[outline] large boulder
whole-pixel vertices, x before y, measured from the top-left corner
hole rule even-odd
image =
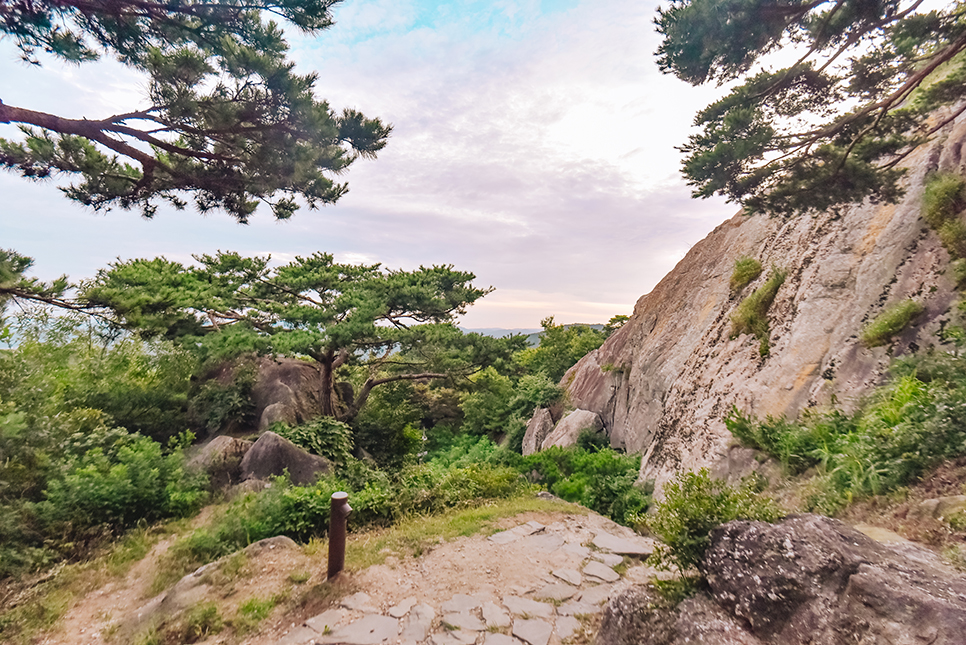
[[[761,641],[747,631],[705,594],[699,594],[676,606],[664,598],[653,586],[636,585],[611,598],[602,614],[601,625],[596,638],[596,645],[762,645]]]
[[[307,452],[290,441],[273,432],[269,431],[262,434],[246,454],[241,464],[241,474],[243,479],[265,479],[283,474],[287,469],[292,483],[302,485],[314,482],[320,474],[331,472],[331,465],[328,460]]]
[[[255,408],[256,431],[263,432],[275,422],[284,422],[290,425],[298,425],[322,415],[322,386],[320,372],[315,365],[307,361],[290,358],[277,358],[262,357],[258,363],[256,380],[250,395]]]
[[[731,522],[712,530],[709,548],[700,567],[709,589],[676,606],[660,596],[652,586],[633,586],[612,599],[604,611],[596,645],[682,645],[696,642],[705,645],[843,645],[851,643],[910,645],[961,645],[966,642],[966,578],[940,562],[935,555],[910,543],[882,544],[836,520],[814,515],[795,515],[775,524],[744,521]]]
[[[534,413],[529,422],[526,429],[522,444],[522,455],[527,456],[539,451],[544,440],[554,427],[553,419],[549,410],[545,408],[538,408]]]
[[[708,582],[712,598],[730,614],[745,622],[753,634],[769,643],[787,645],[857,643],[929,643],[933,645],[949,645],[966,643],[966,577],[943,565],[932,553],[909,545],[887,546],[838,521],[817,515],[797,515],[776,524],[742,521],[731,522],[715,529],[701,569]]]
[[[579,409],[571,412],[562,418],[542,442],[541,449],[546,449],[552,446],[565,447],[575,445],[579,436],[583,431],[588,430],[599,433],[604,427],[601,418],[597,413],[586,410]]]
[[[232,437],[222,435],[214,438],[201,446],[188,463],[189,468],[206,472],[209,477],[210,485],[215,488],[225,488],[238,483],[243,479],[241,466],[242,460],[252,446],[253,442]]]

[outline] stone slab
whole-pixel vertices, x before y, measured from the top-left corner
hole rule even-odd
[[[546,534],[539,534],[528,536],[524,541],[526,548],[534,549],[543,552],[552,552],[565,545],[564,538],[557,534],[548,533]]]
[[[562,616],[557,619],[554,626],[554,631],[559,639],[562,641],[570,638],[580,629],[581,625],[580,621],[571,616]]]
[[[417,598],[413,597],[408,597],[403,600],[388,610],[389,615],[395,618],[401,618],[407,614],[418,602]]]
[[[648,557],[655,551],[655,544],[653,540],[641,537],[632,539],[628,538],[619,537],[606,532],[600,532],[595,537],[592,543],[599,548],[616,554],[633,556],[638,557]]]
[[[582,577],[579,571],[571,569],[564,568],[560,569],[556,569],[552,571],[552,575],[572,585],[579,586],[582,582]]]
[[[529,599],[516,596],[505,596],[503,599],[504,606],[513,614],[519,616],[541,617],[548,618],[552,617],[554,612],[553,606],[546,603],[538,602]]]
[[[449,600],[444,602],[441,606],[442,613],[454,613],[470,611],[479,607],[483,603],[477,598],[464,594],[456,594]]]
[[[615,582],[620,579],[620,575],[611,568],[600,562],[596,561],[590,561],[583,569],[583,574],[607,582]]]
[[[561,616],[572,616],[596,614],[599,610],[599,605],[579,600],[571,600],[557,607],[557,614]]]
[[[330,609],[305,621],[305,625],[312,629],[319,634],[324,634],[335,629],[345,616],[345,611],[342,609]]]
[[[478,635],[476,632],[465,632],[461,630],[452,631],[443,629],[431,635],[430,642],[434,645],[473,645]]]
[[[514,621],[513,628],[513,636],[517,637],[530,645],[547,645],[554,629],[549,622],[537,619],[519,619]]]
[[[487,633],[484,638],[483,645],[521,645],[522,642],[510,636],[500,633]]]
[[[292,629],[279,640],[275,642],[278,645],[306,645],[314,642],[319,635],[315,630],[304,625],[300,625]]]
[[[411,640],[419,642],[424,641],[429,634],[436,614],[435,609],[431,606],[423,602],[412,607],[403,623],[402,630],[400,636],[402,640]]]
[[[510,627],[512,622],[508,612],[500,606],[491,602],[487,602],[482,605],[482,611],[483,619],[488,629],[501,629]]]
[[[623,563],[623,556],[612,553],[598,552],[593,554],[593,558],[601,562],[609,567],[614,567],[622,563]]]
[[[487,627],[479,618],[468,612],[446,613],[443,614],[442,620],[445,624],[462,630],[473,631],[483,631]]]
[[[567,543],[560,549],[566,552],[574,554],[583,559],[590,557],[591,551],[588,547],[574,543]]]
[[[536,592],[534,596],[536,600],[544,600],[556,602],[561,602],[570,598],[577,594],[579,590],[577,587],[561,582],[557,582],[546,585]]]
[[[391,639],[395,640],[399,632],[399,620],[390,617],[374,614],[370,614],[347,625],[339,627],[329,635],[319,638],[320,642],[329,643],[338,643],[346,645],[378,645]]]
[[[578,598],[579,601],[593,605],[599,605],[607,601],[616,590],[615,585],[598,585],[584,590]]]

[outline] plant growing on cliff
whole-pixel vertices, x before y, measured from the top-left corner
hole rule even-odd
[[[925,310],[923,305],[911,299],[907,299],[893,304],[886,308],[873,320],[868,323],[864,328],[861,335],[862,342],[869,348],[886,344],[895,336],[908,327],[911,322]]]
[[[454,270],[451,266],[421,267],[415,271],[387,270],[378,265],[338,264],[330,254],[318,253],[272,268],[267,257],[243,257],[236,253],[196,256],[197,266],[187,266],[161,258],[118,262],[101,271],[80,296],[87,304],[110,309],[122,325],[143,335],[168,337],[208,359],[254,353],[272,353],[310,357],[319,369],[322,413],[345,421],[356,417],[374,387],[402,380],[422,380],[467,375],[490,365],[507,363],[513,351],[523,348],[524,337],[497,339],[461,332],[453,323],[457,315],[491,290],[472,286],[473,274]],[[362,380],[354,384],[339,380],[347,366],[356,366]]]
[[[966,182],[958,175],[946,173],[936,173],[929,177],[924,188],[922,207],[922,217],[936,233],[954,261],[966,258],[966,226],[959,216],[966,207]]]
[[[783,513],[773,500],[760,494],[754,482],[749,480],[736,487],[711,477],[707,468],[694,472],[681,472],[664,487],[664,499],[657,505],[655,514],[646,520],[647,527],[659,537],[661,542],[651,560],[658,569],[668,570],[674,567],[685,576],[699,565],[708,547],[710,531],[717,526],[733,520],[756,520],[772,522],[782,517]]]
[[[942,8],[927,10],[919,0],[674,0],[658,10],[657,29],[664,39],[657,52],[660,69],[694,85],[738,81],[727,95],[698,112],[694,122],[700,129],[682,148],[686,155],[682,170],[698,198],[720,193],[752,210],[783,214],[824,209],[868,198],[893,202],[902,194],[900,162],[963,112],[959,104],[966,91],[966,28],[960,2],[949,2]],[[797,52],[790,65],[777,69],[784,61],[766,56],[780,50]],[[958,106],[938,114],[937,106]]]
[[[784,282],[787,274],[785,270],[773,267],[770,275],[764,284],[753,292],[740,303],[731,316],[732,326],[732,337],[736,337],[742,333],[751,333],[759,340],[759,352],[762,357],[767,356],[770,350],[769,339],[769,325],[768,312],[776,297],[779,289]]]
[[[761,263],[755,259],[747,256],[743,256],[736,259],[734,267],[729,283],[730,288],[732,292],[736,293],[740,291],[761,274],[763,269]]]

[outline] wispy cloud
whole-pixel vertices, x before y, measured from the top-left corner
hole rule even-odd
[[[534,327],[543,316],[555,315],[560,322],[603,321],[616,313],[629,313],[637,297],[650,290],[694,242],[735,210],[719,201],[693,202],[678,175],[679,154],[673,147],[684,142],[693,113],[713,96],[660,74],[652,59],[658,42],[651,23],[656,3],[627,0],[456,2],[351,0],[337,10],[337,25],[319,38],[292,37],[293,55],[302,71],[318,70],[318,90],[336,110],[348,105],[393,122],[396,133],[377,161],[358,162],[345,176],[352,190],[338,205],[318,212],[303,211],[288,223],[275,223],[260,212],[249,227],[238,227],[224,217],[162,211],[153,222],[142,222],[131,212],[92,217],[44,187],[30,186],[9,175],[0,175],[0,235],[3,244],[37,257],[39,272],[88,275],[111,258],[164,254],[172,256],[226,249],[288,257],[323,250],[343,261],[380,262],[391,268],[445,263],[476,272],[480,284],[497,287],[464,319],[467,326]],[[6,100],[14,88],[22,104],[74,114],[103,114],[119,102],[137,106],[140,79],[117,66],[106,66],[92,83],[85,68],[24,70],[5,60],[0,63],[0,96]],[[0,54],[12,58],[9,45]]]

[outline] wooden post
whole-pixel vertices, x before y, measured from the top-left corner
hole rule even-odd
[[[346,533],[347,518],[352,510],[348,503],[348,494],[344,492],[337,492],[332,494],[330,510],[328,566],[327,579],[331,579],[343,570],[345,559]]]

